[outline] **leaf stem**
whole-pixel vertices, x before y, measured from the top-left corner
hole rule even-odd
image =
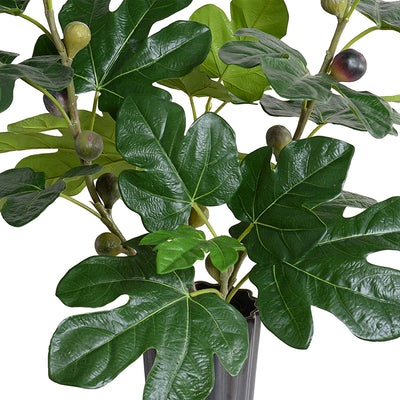
[[[224,102],[215,110],[215,114],[217,114],[224,108],[227,103],[228,105],[228,102]]]
[[[193,96],[189,96],[190,102],[191,107],[194,121],[198,120],[197,119],[197,115],[195,106]]]
[[[63,193],[61,193],[60,196],[61,197],[75,204],[88,211],[98,218],[101,219],[101,216],[95,211],[83,203],[74,198]]]
[[[232,289],[232,290],[229,294],[226,299],[227,302],[230,303],[232,299],[238,291],[249,278],[250,274],[250,272],[248,272],[240,281],[236,287]]]
[[[210,112],[212,107],[212,97],[210,96],[207,101],[205,109],[205,112]]]
[[[235,264],[232,273],[229,278],[228,290],[231,290],[235,283],[237,279],[237,276],[243,262],[247,256],[247,250],[243,250],[245,251],[239,251],[239,258],[237,262]]]
[[[98,103],[99,98],[100,94],[97,90],[95,93],[95,94],[93,102],[91,118],[89,129],[89,130],[93,130],[94,128]]]
[[[211,233],[214,237],[215,237],[219,236],[217,234],[211,225],[207,217],[206,217],[197,203],[193,203],[192,207],[193,207],[204,222]]]
[[[196,291],[190,293],[190,296],[193,297],[194,297],[205,294],[210,293],[218,295],[219,297],[223,299],[222,294],[221,292],[216,289],[212,288],[206,288],[208,289],[203,289]]]
[[[327,124],[327,122],[324,122],[324,123],[317,125],[317,127],[313,129],[313,130],[308,136],[308,138],[310,138],[314,136],[321,128]]]
[[[51,34],[40,22],[33,18],[23,13],[16,15],[30,22],[36,26],[53,41],[52,35]]]
[[[345,50],[349,48],[355,43],[359,40],[364,37],[368,34],[375,31],[381,29],[377,26],[373,26],[375,27],[371,27],[363,31],[351,40],[343,47],[341,51]]]
[[[254,223],[250,223],[249,225],[243,233],[238,237],[238,241],[241,242],[242,242],[245,237],[250,233],[254,226]]]

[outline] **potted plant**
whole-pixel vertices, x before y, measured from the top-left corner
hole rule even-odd
[[[314,333],[311,305],[330,312],[342,321],[356,337],[371,341],[384,341],[400,337],[400,271],[370,263],[366,256],[383,250],[400,250],[400,197],[380,201],[342,189],[355,148],[347,142],[322,135],[321,128],[333,123],[380,138],[395,134],[400,117],[391,104],[398,96],[384,98],[350,86],[365,74],[367,61],[352,45],[374,30],[399,30],[400,3],[371,0],[321,0],[322,7],[337,23],[318,74],[312,74],[302,53],[284,41],[289,18],[284,0],[231,0],[229,16],[215,4],[199,6],[186,21],[178,19],[151,34],[153,25],[187,7],[192,0],[124,0],[111,12],[108,0],[68,0],[56,16],[51,0],[43,0],[45,19],[41,22],[26,11],[29,0],[0,0],[0,12],[28,20],[40,32],[30,59],[16,63],[17,53],[0,52],[0,111],[6,111],[12,103],[15,81],[19,79],[40,92],[48,112],[8,124],[8,131],[0,134],[0,152],[51,149],[57,153],[40,153],[21,158],[16,167],[0,173],[1,214],[7,223],[18,228],[32,222],[60,197],[69,200],[104,226],[87,257],[67,271],[57,286],[56,295],[66,306],[100,308],[127,294],[129,300],[117,307],[72,315],[60,323],[51,338],[48,359],[50,378],[57,383],[86,388],[102,387],[145,353],[147,377],[143,399],[252,399],[260,322],[284,343],[298,349],[307,349]],[[277,118],[266,129],[266,143],[246,154],[241,152],[228,117],[220,117],[228,104],[236,111],[252,103],[260,104],[263,112]],[[143,225],[134,238],[126,237],[112,209],[120,197],[131,215],[139,216]],[[356,12],[372,20],[372,25],[344,47],[339,47],[340,38]],[[232,214],[224,235],[217,233],[209,211],[225,203]],[[184,92],[192,115],[171,99],[170,91]],[[295,116],[298,122],[292,134],[279,120]],[[91,93],[91,107],[84,111],[78,104],[82,94]],[[197,280],[194,267],[211,275],[208,284]],[[256,301],[244,288],[250,282],[256,286]],[[343,217],[347,207],[360,209],[354,217]],[[82,190],[91,198],[82,202]],[[205,113],[200,112],[201,97]]]

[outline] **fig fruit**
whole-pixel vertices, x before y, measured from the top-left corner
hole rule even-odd
[[[218,282],[220,282],[220,272],[214,265],[211,260],[210,255],[207,255],[205,262],[205,266],[207,271],[211,277],[215,279]]]
[[[266,141],[267,145],[272,147],[274,152],[275,157],[278,158],[280,152],[286,145],[292,141],[292,137],[290,131],[285,127],[281,125],[274,125],[267,130],[266,137]]]
[[[73,21],[66,26],[64,30],[64,43],[66,47],[67,51],[68,57],[74,58],[77,53],[81,50],[88,45],[91,39],[91,32],[89,27],[85,23],[77,21]]]
[[[189,225],[195,228],[197,228],[205,224],[205,223],[194,208],[192,208],[188,223],[189,223]],[[198,205],[203,213],[208,220],[209,217],[209,212],[208,208],[204,206]]]
[[[343,18],[349,5],[350,0],[321,0],[321,5],[324,10],[330,14],[334,15],[339,18]]]
[[[69,112],[69,104],[67,90],[59,91],[48,90],[48,91],[60,104],[68,115]],[[61,112],[51,100],[45,95],[43,95],[43,100],[46,110],[51,114],[57,117],[63,117],[63,114]]]
[[[335,56],[332,62],[330,75],[338,82],[351,82],[356,81],[362,77],[365,73],[367,68],[367,63],[365,58],[362,54],[357,51],[353,49],[346,49]]]
[[[97,254],[111,256],[115,256],[123,252],[123,248],[121,244],[121,240],[113,233],[109,232],[106,232],[101,234],[96,238],[95,243],[95,247]]]
[[[98,158],[101,154],[103,150],[103,141],[101,136],[97,133],[89,130],[85,130],[78,134],[78,135],[75,139],[75,150],[78,156],[83,160],[88,161],[92,161]]]
[[[111,209],[116,201],[120,198],[120,194],[118,186],[118,176],[112,173],[104,173],[97,179],[96,184],[96,190],[103,202],[105,207],[108,209]]]

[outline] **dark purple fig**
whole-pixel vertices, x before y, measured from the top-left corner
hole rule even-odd
[[[194,208],[192,208],[188,223],[189,223],[189,225],[195,228],[197,228],[205,224],[205,222],[203,220]],[[209,217],[209,211],[207,207],[199,205],[200,208],[203,213],[208,220]]]
[[[95,247],[97,254],[102,255],[111,256],[115,256],[123,252],[123,248],[121,244],[121,240],[113,233],[109,232],[106,232],[101,234],[96,238],[95,243]]]
[[[120,198],[120,194],[118,186],[118,176],[112,173],[104,173],[97,179],[96,184],[96,190],[103,202],[105,207],[108,209],[111,209],[116,201]]]
[[[75,139],[75,150],[78,156],[83,160],[88,161],[92,161],[98,158],[101,154],[103,150],[103,141],[101,136],[97,133],[89,130],[85,130],[78,134],[78,135]]]
[[[48,91],[60,104],[68,115],[69,113],[69,106],[68,95],[66,90],[61,91],[57,91],[49,90]],[[63,117],[63,115],[59,109],[56,106],[50,99],[50,98],[45,95],[43,95],[43,100],[46,110],[51,114],[57,117]]]
[[[366,60],[362,54],[357,51],[353,49],[346,49],[335,56],[332,63],[331,68],[331,75],[336,81],[341,82],[351,82],[356,81],[362,77],[365,73],[367,68],[367,64]]]
[[[274,151],[274,154],[276,158],[278,157],[280,152],[286,145],[292,141],[292,137],[290,131],[285,127],[281,125],[276,125],[269,128],[266,134],[266,141],[267,145],[272,147]]]

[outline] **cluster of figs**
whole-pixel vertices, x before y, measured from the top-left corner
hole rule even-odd
[[[340,52],[334,57],[330,67],[330,76],[339,82],[352,82],[361,78],[366,72],[367,63],[363,55],[354,49],[347,49]],[[76,153],[82,162],[90,163],[98,158],[103,153],[103,141],[101,135],[91,130],[84,130],[77,133],[74,139]],[[77,53],[88,45],[91,39],[90,28],[84,23],[75,21],[68,24],[64,30],[64,43],[67,54],[71,62]],[[106,209],[110,213],[114,204],[120,197],[118,185],[118,177],[112,173],[104,173],[96,181],[96,190]],[[70,111],[70,100],[67,89],[60,91],[48,90],[43,97],[44,104],[48,112],[57,117],[63,117],[63,111],[68,115]],[[114,256],[126,252],[120,238],[112,232],[104,232],[95,239],[95,251],[100,255]],[[277,160],[281,151],[292,140],[292,136],[289,130],[281,125],[274,125],[267,130],[266,137],[266,143],[273,148],[275,157]],[[351,0],[321,0],[321,5],[324,10],[338,18],[343,18],[348,10]],[[195,208],[192,208],[188,224],[196,228],[202,226],[209,217],[209,211],[207,207],[199,205]],[[211,265],[207,265],[211,273],[216,269]]]

